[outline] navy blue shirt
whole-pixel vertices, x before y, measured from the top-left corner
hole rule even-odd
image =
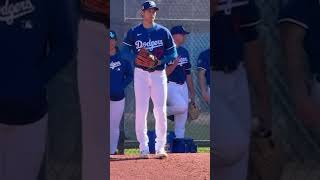
[[[183,84],[186,80],[186,75],[189,75],[191,70],[191,66],[189,54],[188,50],[181,46],[177,48],[178,55],[180,58],[178,64],[174,70],[168,77],[168,81],[170,81],[175,82],[179,84]],[[174,63],[172,62],[171,62],[167,64],[169,65]]]
[[[70,60],[74,58],[76,38],[76,28],[77,22],[75,10],[69,1],[61,0],[12,0],[8,1],[0,1],[0,48],[1,52],[0,57],[0,123],[11,124],[26,124],[34,122],[41,119],[47,112],[47,98],[45,86],[50,79]]]
[[[204,51],[199,55],[197,62],[197,65],[198,69],[206,70],[205,71],[206,82],[209,87],[210,83],[210,49],[208,49]]]
[[[126,46],[129,46],[134,53],[136,55],[141,48],[143,47],[145,48],[155,56],[159,59],[161,60],[163,59],[165,55],[169,55],[176,51],[175,47],[176,48],[171,34],[169,30],[166,28],[160,25],[155,23],[154,26],[148,29],[144,28],[143,24],[140,24],[130,29],[127,34],[123,42]],[[165,62],[155,68],[155,70],[163,70],[165,67]],[[139,67],[142,68],[143,70],[143,67]]]
[[[214,60],[212,65],[237,65],[243,60],[244,56],[243,51],[245,41],[246,42],[257,39],[257,32],[254,27],[260,22],[260,19],[257,8],[255,5],[253,0],[219,0],[218,7],[216,14],[211,18],[211,28],[214,32],[212,37],[214,42],[212,44]]]
[[[128,84],[132,81],[133,77],[132,65],[126,60],[122,60],[119,52],[116,53],[116,54],[110,57],[110,97],[111,101],[117,101],[122,100],[125,96],[125,95],[124,91]]]
[[[320,51],[319,47],[320,39],[320,23],[319,25],[320,17],[320,1],[316,0],[291,0],[286,4],[285,4],[280,13],[279,22],[282,23],[287,22],[295,24],[305,29],[306,31],[306,35],[304,41],[304,48],[307,54],[308,54],[310,69],[312,73],[320,73]]]

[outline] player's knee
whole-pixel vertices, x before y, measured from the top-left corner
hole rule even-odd
[[[176,106],[176,110],[177,114],[182,114],[188,111],[188,105],[179,105],[181,106]]]
[[[237,138],[232,141],[220,141],[220,143],[214,144],[214,151],[216,151],[216,159],[218,166],[229,166],[234,164],[238,162],[244,158],[248,152],[249,150],[249,142],[248,138],[243,138],[245,137],[241,138]]]

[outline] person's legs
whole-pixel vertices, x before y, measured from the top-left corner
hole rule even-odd
[[[79,97],[81,109],[82,133],[82,180],[88,180],[97,179],[107,176],[107,168],[106,157],[108,150],[106,137],[108,137],[108,119],[106,107],[108,107],[107,94],[107,79],[108,75],[106,70],[107,56],[106,50],[109,48],[105,46],[108,45],[106,36],[108,32],[104,25],[90,21],[81,20],[79,27],[78,50],[77,69],[78,79]]]
[[[213,153],[214,151],[213,160],[213,175],[215,180],[246,180],[247,178],[248,159],[250,136],[250,102],[245,72],[241,69],[231,74],[225,74],[221,72],[213,72],[213,81],[215,84],[213,93],[213,101],[214,105],[213,114],[213,119],[214,123],[213,130]]]
[[[188,106],[186,106],[185,101],[184,89],[182,86],[184,85],[179,85],[173,82],[169,82],[168,84],[167,110],[167,116],[181,114],[185,113],[187,110]]]
[[[118,143],[120,131],[119,127],[121,119],[122,119],[124,108],[125,103],[125,99],[118,101],[110,101],[110,154],[114,154],[116,151]]]
[[[165,146],[166,142],[167,130],[167,110],[166,106],[167,98],[167,77],[165,72],[164,70],[162,71],[156,71],[152,73],[150,73],[151,75],[151,96],[154,107],[153,111],[154,113],[156,124],[155,122],[156,134],[156,142],[155,149],[156,151],[163,150]]]
[[[147,116],[149,107],[150,93],[150,84],[149,77],[150,73],[147,72],[137,68],[135,68],[134,75],[134,81],[135,101],[135,105],[136,111],[135,109],[136,115],[135,124],[136,136],[139,143],[140,152],[141,151],[147,151],[149,150],[148,146],[147,125]]]
[[[188,88],[186,83],[182,85],[180,85],[180,92],[179,92],[181,99],[179,102],[179,107],[181,107],[184,111],[181,112],[183,113],[175,114],[174,118],[175,120],[175,132],[176,138],[184,138],[185,134],[185,126],[188,116]]]
[[[47,115],[39,121],[32,124],[24,125],[14,125],[10,126],[4,125],[0,125],[1,137],[0,141],[1,146],[0,163],[0,174],[1,180],[36,180],[39,174],[39,173],[45,150],[47,133]]]

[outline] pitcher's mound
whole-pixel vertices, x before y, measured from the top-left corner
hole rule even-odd
[[[210,180],[210,153],[183,153],[181,154],[168,154],[168,157],[165,159],[156,159],[155,155],[151,155],[150,159],[141,159],[136,155],[121,155],[111,156],[110,165],[111,180],[182,180],[186,179],[191,180]]]

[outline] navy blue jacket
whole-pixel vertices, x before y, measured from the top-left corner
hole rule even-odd
[[[74,58],[77,21],[77,14],[71,1],[59,0],[15,0],[13,1],[0,1],[0,52],[1,50],[0,59],[0,123],[11,124],[26,124],[34,122],[42,118],[47,112],[47,105],[46,84],[68,61]]]
[[[133,79],[133,72],[132,68],[133,68],[129,61],[125,60],[122,59],[120,54],[118,51],[116,54],[110,57],[110,100],[113,101],[117,101],[122,100],[125,96],[124,90]]]

